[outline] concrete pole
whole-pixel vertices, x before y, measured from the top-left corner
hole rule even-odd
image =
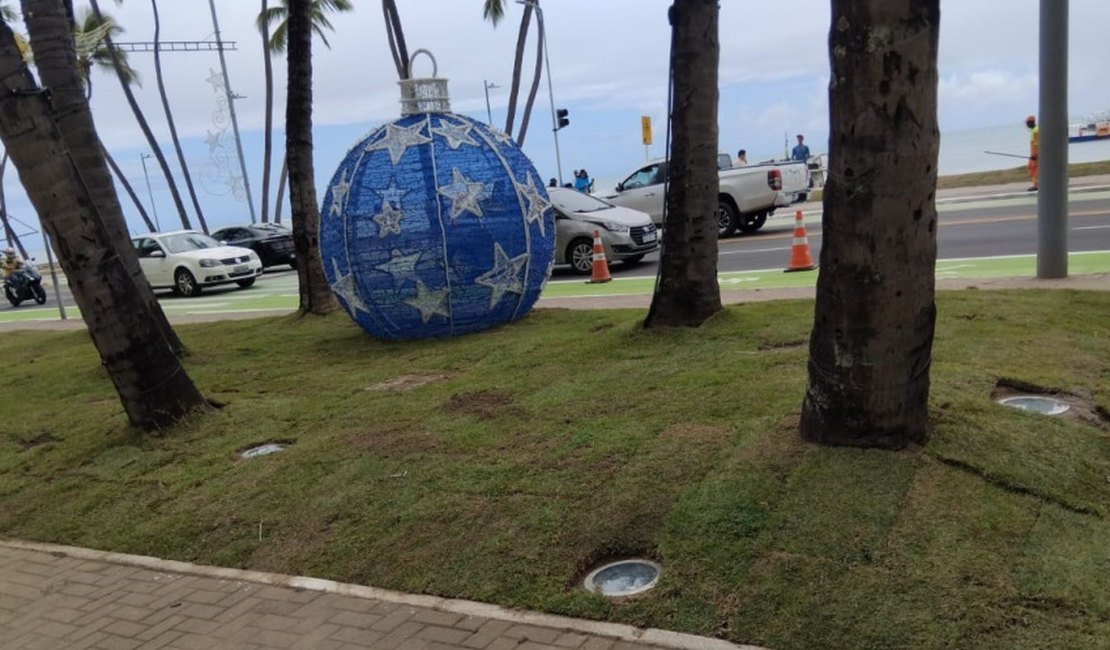
[[[214,0],[209,0],[210,9],[221,68],[224,79],[225,92],[240,164],[243,183],[252,224],[256,222],[256,216],[239,131],[235,109],[235,96],[231,90],[224,52],[222,44]]]
[[[1068,108],[1068,0],[1040,0],[1039,105],[1040,144],[1039,151],[1038,233],[1037,277],[1041,279],[1064,278],[1068,275],[1067,241],[1068,213],[1068,153],[1067,148]]]

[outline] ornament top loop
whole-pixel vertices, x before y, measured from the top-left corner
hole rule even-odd
[[[410,58],[410,72],[417,56],[424,53],[432,62],[433,69],[431,78],[412,78],[399,81],[401,92],[401,110],[402,116],[427,113],[446,113],[451,111],[449,98],[447,90],[447,79],[437,78],[438,67],[435,59],[431,52],[425,49],[417,49]]]

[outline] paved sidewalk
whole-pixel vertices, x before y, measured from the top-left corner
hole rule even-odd
[[[727,650],[741,647],[718,640],[513,610],[473,602],[412,595],[321,580],[201,566],[90,550],[0,540],[0,647],[4,650],[254,650],[266,648],[326,650],[642,650],[672,648]]]

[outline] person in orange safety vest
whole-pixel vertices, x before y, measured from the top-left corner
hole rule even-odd
[[[1037,126],[1035,116],[1030,115],[1026,119],[1026,124],[1030,131],[1030,153],[1027,168],[1030,179],[1032,184],[1028,191],[1038,191],[1038,164],[1039,142],[1039,127]]]

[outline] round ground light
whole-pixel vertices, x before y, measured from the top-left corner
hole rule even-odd
[[[1026,395],[1021,396],[1014,396],[1001,399],[999,403],[1011,407],[1047,415],[1059,415],[1069,410],[1070,406],[1062,401],[1049,397]]]
[[[590,572],[584,580],[584,587],[589,591],[611,597],[621,597],[634,595],[647,591],[655,586],[661,574],[661,566],[653,561],[639,559],[631,559],[606,564]]]
[[[251,459],[279,452],[285,450],[287,445],[279,443],[269,443],[253,447],[241,452],[240,457],[244,459]]]

